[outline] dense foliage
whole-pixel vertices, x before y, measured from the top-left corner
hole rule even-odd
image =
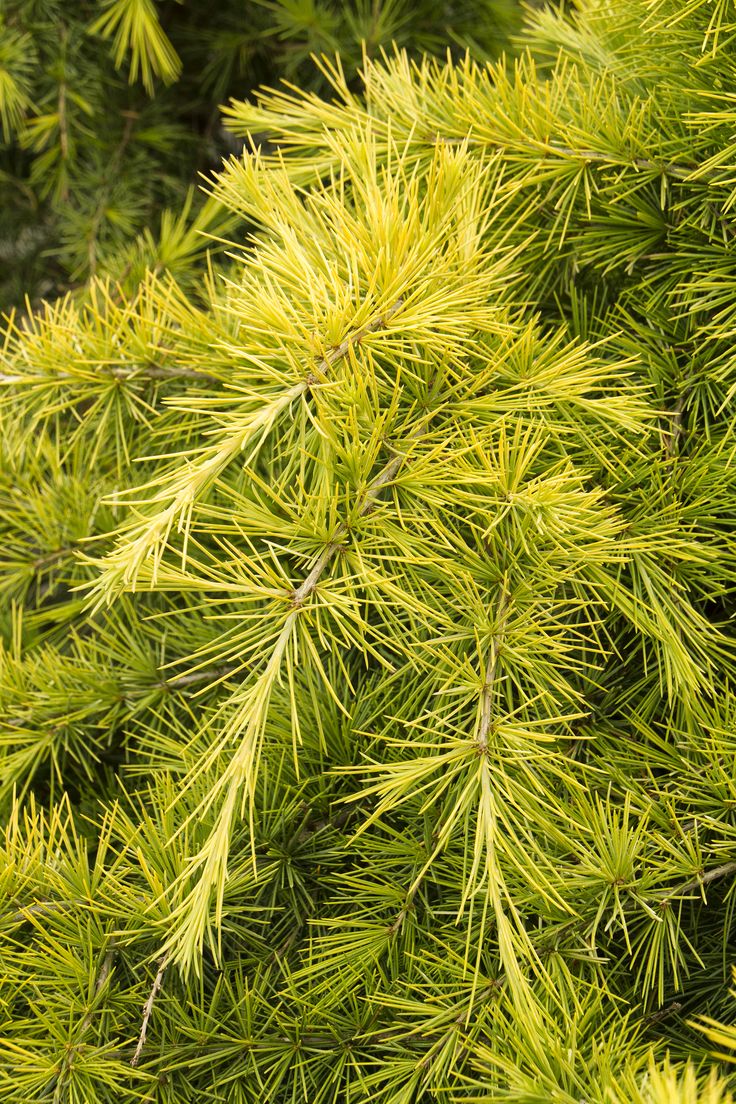
[[[376,1104],[503,1100],[544,1104],[727,1104],[736,1003],[729,994],[736,874],[736,736],[732,704],[736,496],[733,231],[736,14],[729,0],[582,0],[576,13],[532,15],[516,62],[367,61],[360,91],[330,62],[326,96],[285,89],[227,108],[226,125],[249,144],[217,173],[216,201],[256,232],[231,244],[232,266],[194,293],[153,272],[131,296],[103,280],[7,330],[2,358],[4,450],[0,483],[2,623],[0,782],[6,825],[0,872],[0,1083],[3,1101]]]
[[[72,0],[0,0],[0,305],[54,295],[96,273],[107,273],[133,287],[146,265],[171,269],[180,279],[201,261],[207,241],[199,231],[218,237],[232,227],[215,206],[202,207],[191,188],[198,176],[216,167],[228,151],[217,105],[230,95],[244,95],[256,85],[285,78],[321,88],[310,52],[340,53],[347,75],[353,77],[364,46],[370,55],[393,42],[418,50],[439,52],[471,46],[476,55],[494,54],[516,22],[517,0],[345,0]]]

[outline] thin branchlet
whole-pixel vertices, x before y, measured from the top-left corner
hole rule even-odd
[[[167,956],[162,956],[157,963],[158,968],[148,997],[143,1008],[143,1016],[137,1043],[135,1050],[130,1060],[131,1066],[138,1066],[145,1044],[155,1001],[161,989],[168,962]]]
[[[489,645],[481,696],[480,719],[477,738],[478,749],[481,754],[487,753],[489,737],[491,732],[493,721],[493,704],[496,685],[496,675],[499,657],[503,644],[505,624],[508,614],[511,601],[510,594],[504,585],[501,591],[495,615],[496,628]]]

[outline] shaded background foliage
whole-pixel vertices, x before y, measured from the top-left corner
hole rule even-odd
[[[197,0],[0,0],[0,306],[52,296],[103,271],[134,285],[148,264],[183,274],[200,260],[206,243],[191,227],[217,235],[231,225],[211,207],[202,212],[203,198],[195,186],[198,174],[211,172],[233,148],[220,124],[219,105],[233,95],[242,97],[255,87],[285,79],[319,90],[326,85],[310,54],[339,52],[346,71],[353,79],[364,48],[369,56],[395,43],[414,52],[459,52],[469,46],[478,57],[494,55],[520,20],[516,0],[483,0],[479,2],[432,0],[219,0],[211,4]]]

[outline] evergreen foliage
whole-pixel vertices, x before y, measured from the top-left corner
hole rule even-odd
[[[218,172],[213,201],[258,230],[231,243],[232,265],[192,291],[153,271],[130,296],[105,279],[6,329],[3,353],[1,792],[5,811],[0,914],[3,1101],[337,1104],[508,1101],[545,1104],[725,1104],[732,1100],[735,1003],[730,993],[736,864],[734,673],[735,371],[732,231],[736,14],[727,1],[582,0],[574,14],[531,14],[517,61],[365,60],[360,91],[337,63],[322,63],[329,94],[276,90],[226,109],[227,126],[249,143]]]
[[[170,269],[181,279],[201,260],[207,242],[200,231],[218,238],[234,225],[213,205],[181,213],[192,204],[197,174],[215,168],[228,150],[217,107],[223,99],[284,77],[304,85],[316,83],[310,52],[340,52],[347,72],[354,75],[363,42],[370,53],[394,41],[414,49],[444,53],[448,46],[471,46],[477,55],[495,54],[516,22],[517,0],[464,0],[451,4],[441,0],[265,0],[78,0],[0,0],[0,306],[54,296],[92,275],[106,273],[134,288],[146,266]]]

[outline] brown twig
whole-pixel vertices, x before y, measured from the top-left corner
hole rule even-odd
[[[239,669],[239,665],[232,664],[223,667],[194,671],[188,673],[172,679],[162,679],[161,685],[171,691],[180,691],[198,683],[213,682],[235,672]]]
[[[642,1019],[642,1023],[653,1026],[679,1013],[682,1009],[682,1002],[674,1001],[665,1007],[654,1011],[646,1015]]]
[[[670,415],[671,422],[669,427],[664,431],[665,439],[665,455],[668,460],[672,460],[676,454],[679,442],[684,432],[684,418],[685,396],[683,393],[677,401]]]
[[[79,900],[69,901],[40,901],[20,908],[6,917],[12,923],[22,923],[34,916],[47,916],[66,911],[75,907],[83,906],[86,902]]]
[[[218,377],[192,369],[151,364],[126,367],[113,367],[106,374],[103,367],[97,374],[97,378],[111,378],[119,381],[136,380],[167,380],[190,379],[208,382],[219,382]],[[25,384],[36,385],[43,382],[70,381],[81,378],[72,372],[57,372],[52,375],[11,375],[0,372],[0,384]],[[80,377],[86,382],[86,377]]]
[[[340,540],[348,532],[349,524],[343,521],[336,529],[331,540],[325,547],[309,573],[297,589],[293,592],[292,601],[295,607],[300,607],[314,591],[321,576],[334,557],[340,546]],[[364,518],[376,508],[381,491],[398,473],[406,459],[406,453],[400,453],[393,457],[369,485],[365,492],[362,503],[358,511],[358,518]],[[423,436],[427,429],[427,421],[422,421],[409,436],[409,440],[415,440]]]
[[[436,132],[430,139],[436,145],[466,145],[491,148],[505,154],[520,150],[526,150],[542,155],[549,154],[566,159],[590,162],[613,168],[632,169],[639,171],[653,171],[683,181],[690,180],[699,166],[690,167],[673,163],[661,162],[644,158],[628,158],[589,149],[577,149],[552,142],[533,141],[509,143],[465,136],[444,136]]]
[[[510,596],[504,585],[502,589],[497,610],[497,627],[491,639],[481,699],[480,721],[477,742],[478,747],[481,752],[486,753],[488,746],[488,739],[492,724],[492,709],[497,665],[504,634],[510,600]]]
[[[146,1040],[149,1022],[151,1017],[154,1003],[162,985],[164,974],[168,964],[168,956],[164,955],[158,962],[158,970],[148,997],[143,1008],[143,1018],[136,1048],[130,1062],[131,1066],[137,1066],[141,1056]]]
[[[59,1093],[66,1084],[76,1055],[85,1035],[92,1024],[93,1010],[91,1006],[86,1012],[80,1024],[76,1041],[68,1046],[64,1057],[57,1067],[53,1077],[40,1092],[39,1098],[48,1096],[55,1087],[54,1099],[60,1099]],[[96,979],[92,1004],[103,988],[110,974],[116,948],[113,940],[111,940],[108,950],[104,958]]]
[[[388,323],[404,304],[403,298],[399,297],[384,313],[346,337],[343,341],[320,360],[316,367],[315,372],[323,375],[338,361],[344,358],[353,346],[359,345],[365,336],[379,331],[387,327]],[[317,375],[310,373],[307,381],[308,385],[312,386],[320,382]]]
[[[152,364],[141,366],[135,366],[131,368],[121,367],[111,369],[110,374],[115,379],[124,380],[140,378],[144,380],[185,379],[199,380],[211,382],[220,382],[217,377],[194,369]]]
[[[663,895],[663,899],[667,900],[673,897],[677,897],[691,892],[722,878],[727,877],[736,873],[736,860],[704,872]]]
[[[96,980],[94,994],[95,997],[99,994],[106,982],[112,969],[112,965],[116,949],[114,940],[111,940],[109,948],[104,958],[98,975]],[[89,1008],[80,1026],[80,1036],[84,1035],[90,1026],[92,1021],[93,1010]]]

